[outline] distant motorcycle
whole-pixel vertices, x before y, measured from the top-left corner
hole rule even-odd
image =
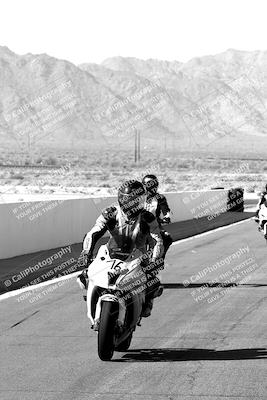
[[[260,220],[258,216],[255,216],[254,219],[255,222],[258,223],[258,230],[263,236],[264,234],[264,238],[266,239],[267,242],[267,231],[266,227],[267,229],[266,222],[263,226],[260,224]]]
[[[88,283],[87,302],[88,316],[92,324],[92,328],[98,333],[98,354],[100,359],[106,361],[112,358],[114,351],[126,351],[129,347],[131,343],[133,332],[140,323],[142,310],[145,302],[145,294],[147,279],[140,265],[140,258],[142,254],[137,248],[131,253],[125,261],[118,259],[111,258],[108,249],[106,245],[102,245],[99,249],[97,256],[88,268]]]

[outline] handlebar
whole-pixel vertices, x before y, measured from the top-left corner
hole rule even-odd
[[[161,225],[166,225],[170,224],[171,221],[170,218],[166,218],[169,220],[167,222],[165,218],[160,218],[159,221]]]

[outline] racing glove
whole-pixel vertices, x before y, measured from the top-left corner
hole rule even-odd
[[[169,217],[165,217],[163,218],[162,219],[162,223],[165,224],[169,224],[171,221]]]

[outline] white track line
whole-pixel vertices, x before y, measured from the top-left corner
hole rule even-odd
[[[19,289],[9,292],[0,295],[0,301],[19,295],[25,292],[32,291],[39,289],[43,287],[55,284],[61,281],[63,281],[71,279],[78,276],[81,272],[82,271],[78,271],[71,274],[51,280],[46,281],[39,284],[34,285]],[[221,227],[202,233],[195,235],[191,237],[179,240],[171,244],[173,245],[170,246],[175,246],[185,242],[186,241],[194,240],[200,237],[207,236],[207,235],[215,233],[219,231],[227,229],[235,225],[241,224],[246,222],[252,219],[253,217],[240,221]]]
[[[171,246],[175,246],[180,244],[186,241],[194,240],[199,238],[200,237],[206,236],[213,233],[223,230],[228,229],[228,228],[233,226],[234,225],[238,225],[246,222],[254,218],[252,217],[240,221],[236,222],[235,222],[225,226],[216,228],[190,237],[188,238],[182,239],[174,242]]]
[[[25,292],[33,291],[49,285],[57,284],[59,282],[71,279],[77,276],[82,272],[78,271],[71,274],[43,282],[39,284],[29,286],[19,289],[8,292],[1,295],[0,296],[0,301],[19,295]]]

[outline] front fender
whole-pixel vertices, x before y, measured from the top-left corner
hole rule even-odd
[[[125,320],[126,309],[126,305],[124,300],[123,298],[119,298],[112,294],[108,293],[99,297],[96,308],[95,317],[95,321],[99,320],[100,319],[101,309],[103,301],[114,302],[118,303],[119,307],[118,321],[123,325]]]

